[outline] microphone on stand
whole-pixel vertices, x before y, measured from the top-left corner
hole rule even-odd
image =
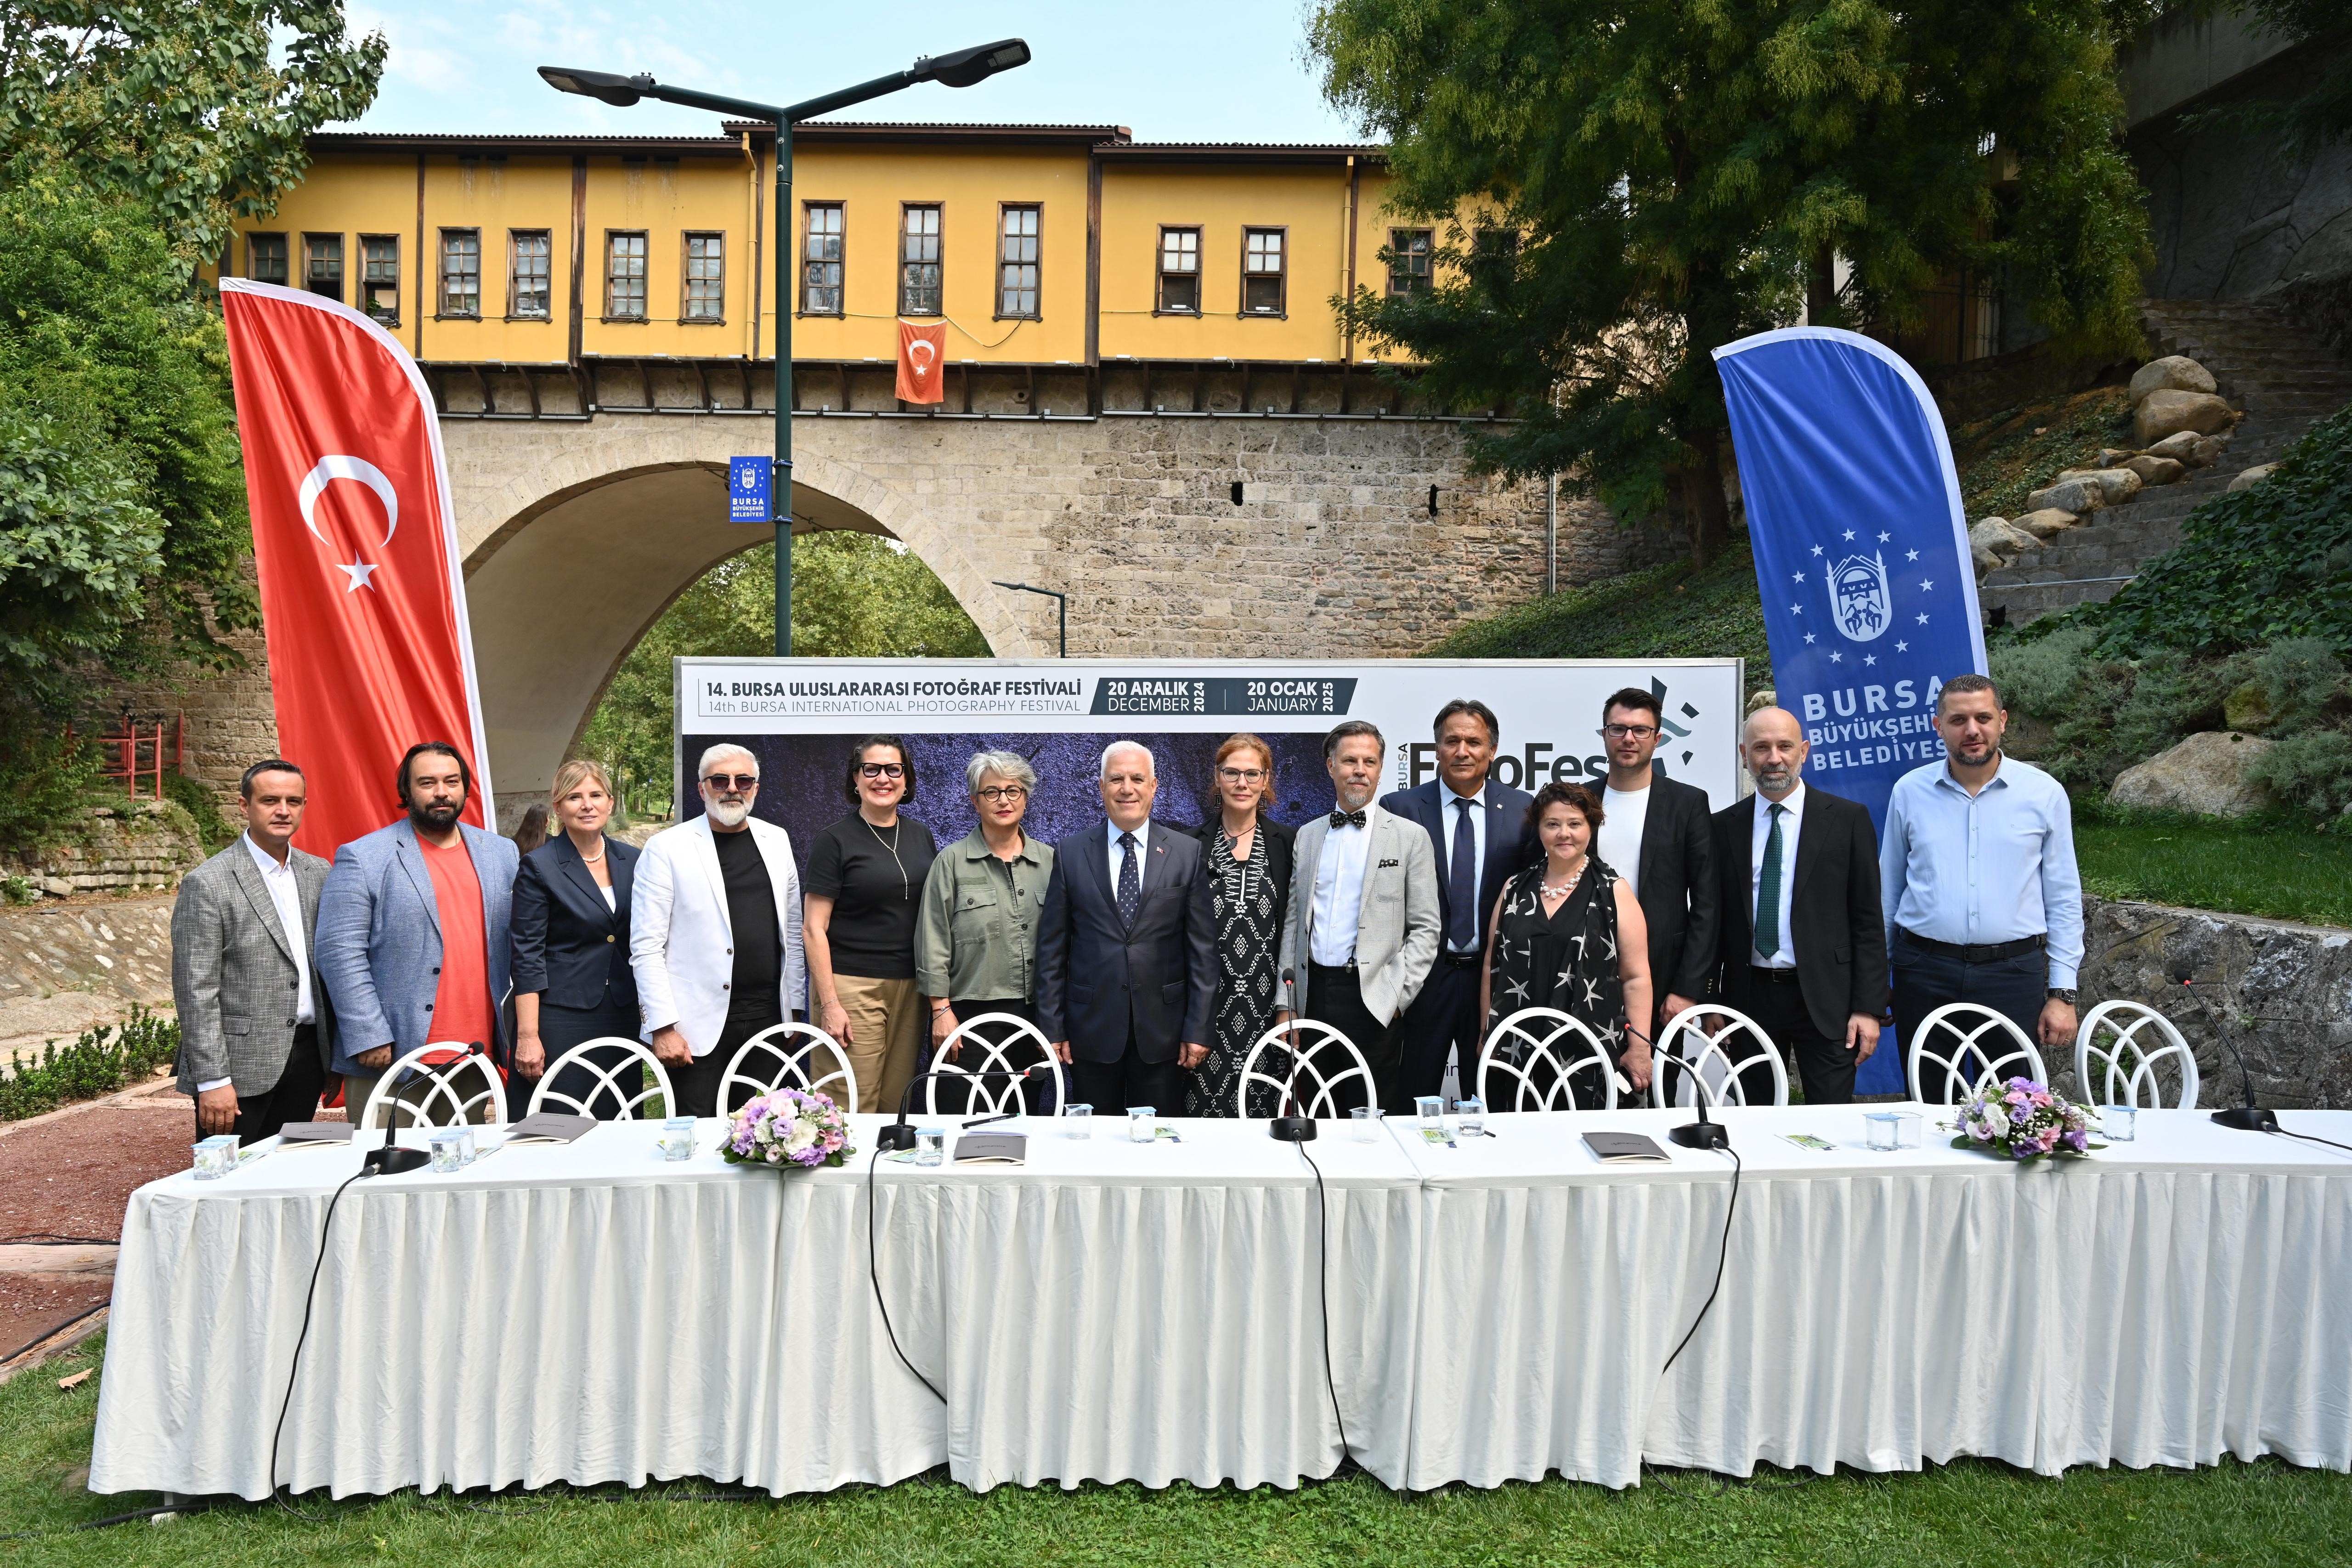
[[[1693,1088],[1697,1121],[1667,1130],[1669,1140],[1681,1146],[1703,1150],[1728,1150],[1731,1145],[1727,1128],[1709,1119],[1707,1089],[1695,1064],[1685,1069]],[[1653,1072],[1664,1070],[1664,1062],[1654,1062]]]
[[[2215,1017],[2209,1007],[2206,1014],[2214,1023],[2217,1035],[2228,1047],[2241,1070],[2243,1101],[2242,1105],[2214,1111],[2210,1120],[2218,1124],[2237,1130],[2269,1132],[2279,1130],[2275,1112],[2257,1105],[2246,1063],[2229,1029],[2227,1020]],[[2203,1000],[2193,994],[2193,971],[2185,966],[2174,968],[2171,977],[2203,1007]]]
[[[972,1073],[957,1068],[937,1069],[919,1075],[910,1080],[903,1092],[897,1121],[883,1127],[877,1135],[877,1148],[887,1152],[902,1152],[915,1148],[917,1140],[916,1129],[907,1121],[913,1090],[918,1084],[932,1079],[950,1077],[969,1079],[991,1079],[1029,1081],[1052,1077],[1053,1063],[1040,1062],[1022,1070],[989,1069]]]
[[[1269,1121],[1268,1135],[1275,1140],[1297,1143],[1316,1140],[1319,1134],[1313,1118],[1298,1114],[1295,1092],[1296,1078],[1305,1064],[1304,1056],[1297,1049],[1295,1035],[1292,1049],[1293,1067],[1284,1085],[1281,1100],[1276,1110],[1282,1112]],[[1285,969],[1282,981],[1286,988],[1295,987],[1295,969]]]
[[[371,1175],[394,1175],[424,1168],[430,1163],[430,1155],[425,1150],[399,1148],[395,1143],[395,1128],[389,1107],[383,1145],[363,1154],[362,1172]],[[469,1045],[461,1060],[467,1057],[482,1054],[478,1043]]]

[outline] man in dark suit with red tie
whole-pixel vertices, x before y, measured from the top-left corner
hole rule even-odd
[[[1719,997],[1757,1022],[1792,1063],[1807,1104],[1852,1103],[1856,1068],[1874,1051],[1890,992],[1875,835],[1864,806],[1807,786],[1801,774],[1810,749],[1795,715],[1775,707],[1751,714],[1743,730],[1742,752],[1759,792],[1713,816],[1714,859],[1720,879]],[[1769,1094],[1769,1085],[1746,1084],[1750,1104]]]
[[[1148,748],[1118,741],[1102,753],[1100,786],[1107,820],[1057,843],[1041,915],[1037,944],[1037,1023],[1070,1071],[1070,1099],[1113,1112],[1143,1106],[1181,1114],[1186,1074],[1204,1058],[1219,973],[1202,843],[1149,819],[1156,791],[1155,763]]]
[[[1441,912],[1439,952],[1428,979],[1399,1022],[1403,1094],[1408,1098],[1440,1093],[1449,1055],[1458,1055],[1460,1092],[1474,1095],[1484,1023],[1478,1015],[1480,982],[1492,910],[1507,878],[1528,864],[1533,853],[1525,822],[1533,796],[1489,776],[1499,743],[1499,723],[1490,708],[1476,700],[1454,700],[1439,710],[1434,725],[1439,777],[1414,788],[1391,793],[1380,802],[1381,810],[1418,824],[1431,836]]]

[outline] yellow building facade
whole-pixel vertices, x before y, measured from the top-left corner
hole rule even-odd
[[[1372,356],[1346,333],[1331,301],[1361,287],[1388,292],[1423,285],[1438,234],[1387,214],[1388,168],[1378,147],[1146,144],[1118,127],[816,125],[796,133],[790,204],[791,288],[776,298],[774,146],[766,127],[730,124],[714,137],[478,137],[327,133],[311,139],[312,167],[270,217],[240,223],[221,269],[320,292],[368,310],[429,367],[451,413],[520,411],[491,384],[520,374],[533,414],[578,387],[576,416],[615,403],[601,387],[618,366],[635,367],[646,406],[663,403],[652,367],[693,365],[705,405],[748,408],[764,396],[750,366],[774,355],[778,310],[790,311],[798,407],[855,405],[854,375],[895,362],[898,321],[944,324],[948,364],[966,368],[961,399],[971,408],[973,377],[1085,375],[1088,409],[1100,407],[1102,369],[1170,363],[1211,371],[1272,365],[1331,373]]]

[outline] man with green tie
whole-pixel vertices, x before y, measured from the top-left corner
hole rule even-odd
[[[1714,858],[1720,879],[1717,995],[1759,1023],[1790,1062],[1807,1104],[1852,1103],[1856,1067],[1874,1051],[1890,991],[1874,833],[1864,806],[1808,787],[1801,775],[1810,748],[1795,714],[1773,706],[1750,714],[1742,731],[1742,757],[1756,784],[1756,795],[1713,815]],[[1769,1081],[1744,1084],[1750,1104],[1769,1099]]]

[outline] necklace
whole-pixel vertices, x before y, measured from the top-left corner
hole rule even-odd
[[[1580,879],[1585,865],[1581,861],[1569,876],[1566,882],[1556,887],[1547,880],[1541,884],[1541,893],[1548,898],[1565,897],[1573,890]]]
[[[581,858],[584,865],[594,865],[603,863],[606,857],[606,852],[604,847],[604,841],[600,835],[599,841],[599,852],[593,858],[583,855]]]
[[[902,835],[903,823],[894,823],[894,829],[890,840],[883,839],[878,828],[861,816],[860,819],[869,828],[869,832],[887,849],[902,875],[902,902],[910,898],[910,885],[897,847],[897,842]]]

